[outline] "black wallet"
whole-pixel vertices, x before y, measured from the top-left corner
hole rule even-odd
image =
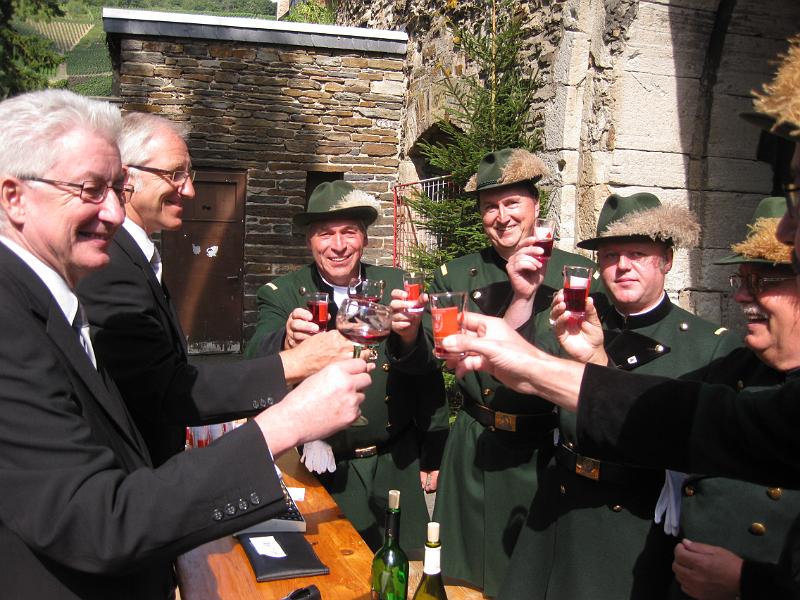
[[[320,560],[302,533],[298,532],[285,532],[268,534],[239,534],[237,537],[245,552],[252,567],[258,582],[318,575],[329,574],[329,569]]]

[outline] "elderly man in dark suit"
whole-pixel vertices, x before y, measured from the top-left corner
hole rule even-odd
[[[286,508],[272,456],[348,425],[359,415],[360,389],[369,384],[366,362],[358,359],[342,362],[308,379],[279,403],[203,450],[179,454],[154,470],[146,446],[110,377],[95,356],[75,287],[85,275],[108,264],[108,247],[124,216],[123,204],[130,194],[116,144],[122,122],[117,108],[64,91],[50,90],[24,95],[0,103],[0,297],[0,513],[0,588],[3,597],[49,599],[168,598],[174,596],[173,558],[191,548],[273,516]]]
[[[156,115],[132,113],[125,116],[119,144],[122,162],[135,189],[125,207],[125,219],[109,248],[110,264],[82,280],[77,290],[92,326],[93,343],[100,360],[113,377],[149,449],[155,465],[159,465],[184,447],[185,426],[225,421],[272,405],[286,393],[286,385],[296,383],[332,361],[350,356],[349,347],[339,335],[320,336],[304,347],[281,352],[278,336],[264,340],[260,349],[260,358],[215,364],[195,364],[188,359],[186,340],[168,290],[161,277],[161,259],[151,236],[163,230],[175,230],[181,228],[183,204],[194,200],[193,174],[183,126]]]

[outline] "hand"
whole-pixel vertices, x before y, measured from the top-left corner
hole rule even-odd
[[[408,348],[414,344],[417,338],[423,312],[413,313],[409,313],[407,309],[411,308],[424,307],[427,302],[428,298],[427,294],[422,293],[417,301],[406,301],[407,293],[403,290],[399,289],[395,289],[390,292],[392,300],[390,304],[392,315],[391,319],[392,323],[392,331],[400,337],[404,348]]]
[[[297,345],[290,349],[282,351],[280,355],[284,368],[284,376],[287,383],[292,384],[300,381],[332,363],[353,357],[353,344],[345,338],[336,329],[307,337],[302,344]]]
[[[290,314],[286,324],[286,333],[284,345],[284,349],[289,349],[293,348],[309,337],[319,332],[319,328],[312,320],[313,316],[311,312],[304,308],[297,307]]]
[[[371,384],[370,371],[376,366],[361,359],[348,359],[326,367],[300,384],[280,402],[262,412],[255,418],[271,451],[277,455],[290,448],[310,441],[324,439],[353,423],[362,414],[359,407],[365,397],[363,390]]]
[[[438,486],[438,478],[439,470],[427,471],[420,470],[420,476],[421,486],[425,493],[432,493],[436,491]]]
[[[675,559],[672,567],[681,589],[690,596],[698,600],[733,600],[739,595],[741,574],[743,559],[724,548],[695,542],[684,539],[674,548]]]
[[[550,318],[553,322],[554,334],[559,343],[572,358],[582,363],[592,363],[605,366],[609,363],[604,347],[604,335],[601,323],[591,297],[587,298],[585,318],[577,319],[570,315],[566,308],[563,290],[559,290],[554,296],[551,306]]]
[[[540,259],[544,253],[543,249],[535,245],[536,238],[532,236],[522,240],[514,253],[508,260],[506,268],[515,298],[521,298],[527,300],[532,300],[544,278],[547,262]]]
[[[467,353],[463,358],[448,360],[448,366],[456,369],[456,375],[462,377],[470,371],[477,370],[488,372],[509,387],[521,393],[538,395],[572,412],[577,411],[580,388],[584,373],[584,365],[550,356],[529,344],[501,319],[465,312],[463,321],[467,334],[452,335],[444,339],[443,344],[448,351],[455,353]]]

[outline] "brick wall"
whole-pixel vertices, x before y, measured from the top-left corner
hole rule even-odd
[[[254,294],[261,285],[308,262],[309,258],[302,232],[293,230],[290,217],[305,208],[306,178],[308,171],[342,173],[345,180],[381,199],[384,214],[371,229],[367,260],[390,265],[392,228],[391,187],[396,179],[399,147],[399,128],[404,111],[405,79],[403,54],[321,47],[317,38],[314,48],[219,39],[219,29],[206,28],[207,39],[115,33],[109,34],[117,54],[120,99],[124,110],[153,112],[190,125],[189,147],[195,167],[234,169],[247,172],[245,239],[245,335],[249,334],[256,319]],[[332,31],[341,40],[340,28],[322,28],[323,32]]]

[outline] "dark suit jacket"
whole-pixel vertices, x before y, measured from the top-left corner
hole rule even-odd
[[[208,448],[180,454],[158,469],[152,469],[146,448],[113,384],[102,371],[95,370],[57,303],[40,279],[12,252],[0,244],[0,432],[0,594],[3,598],[70,599],[141,599],[164,598],[172,588],[172,559],[190,548],[241,529],[282,511],[282,494],[270,456],[257,425],[248,424],[227,435]]]
[[[199,365],[192,364],[188,358],[185,338],[169,295],[155,277],[151,265],[132,237],[123,227],[119,229],[109,249],[111,261],[107,267],[89,275],[78,285],[78,294],[86,310],[92,329],[92,338],[97,358],[109,372],[117,385],[150,451],[156,467],[184,448],[186,425],[225,421],[257,413],[284,396],[286,389],[282,364],[277,354],[251,360]]]

